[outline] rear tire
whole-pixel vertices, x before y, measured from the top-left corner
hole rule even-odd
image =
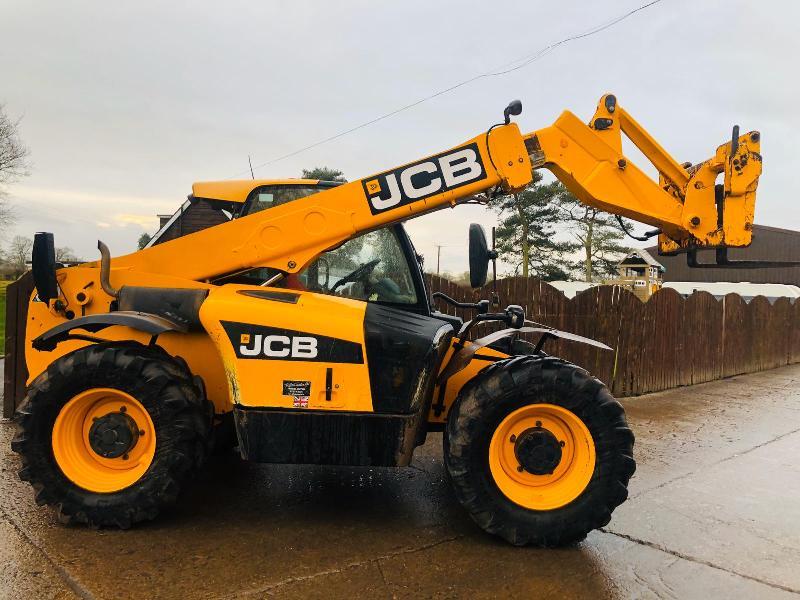
[[[37,504],[55,506],[60,522],[83,523],[96,527],[111,526],[126,528],[137,522],[154,519],[162,509],[175,503],[182,486],[190,475],[202,465],[208,453],[211,422],[209,403],[183,360],[171,356],[160,348],[128,344],[97,344],[80,349],[56,360],[34,380],[16,415],[17,432],[11,447],[23,459],[19,477],[33,486]],[[89,443],[86,430],[110,411],[135,417],[139,436],[126,454],[110,458],[97,454],[97,449]],[[139,461],[138,472],[129,466],[135,457]],[[129,409],[111,408],[126,403]],[[142,447],[148,440],[154,447]]]
[[[449,414],[444,439],[445,464],[456,496],[475,522],[483,529],[516,545],[561,546],[581,541],[592,530],[606,525],[610,520],[612,511],[627,498],[627,484],[635,469],[632,451],[634,437],[626,422],[623,409],[602,383],[577,366],[553,357],[519,356],[495,363],[481,373],[463,389]],[[525,425],[521,420],[516,430],[541,432],[537,440],[564,438],[584,440],[586,448],[570,450],[570,441],[561,444],[565,457],[582,457],[582,464],[563,463],[562,471],[545,469],[546,474],[530,472],[521,462],[512,469],[499,469],[498,447],[513,458],[518,457],[513,435],[507,438],[509,422],[525,418],[526,411],[531,415],[544,414],[543,423],[533,415]],[[557,437],[548,437],[548,423],[563,424]]]

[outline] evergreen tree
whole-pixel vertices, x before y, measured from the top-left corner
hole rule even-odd
[[[343,172],[337,169],[333,169],[328,167],[314,167],[316,168],[302,170],[302,178],[316,180],[324,181],[347,182],[347,180],[344,176]]]
[[[534,171],[532,182],[521,192],[497,197],[489,200],[488,206],[500,214],[500,222],[496,230],[496,248],[500,258],[514,267],[514,273],[525,277],[534,276],[550,281],[568,278],[568,267],[566,255],[576,249],[577,245],[571,242],[556,240],[556,228],[561,216],[556,204],[559,197],[569,193],[557,182],[541,184],[542,175]]]
[[[626,235],[615,216],[585,205],[558,183],[564,191],[558,195],[556,204],[560,217],[572,235],[581,254],[581,259],[572,262],[570,266],[585,281],[596,281],[616,274],[616,265],[625,253],[629,252],[630,248],[621,243]],[[628,229],[632,230],[632,224],[623,221]]]

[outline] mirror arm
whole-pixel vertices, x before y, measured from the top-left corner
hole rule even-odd
[[[464,309],[477,310],[480,314],[487,313],[489,306],[488,301],[484,300],[480,301],[477,303],[465,303],[459,302],[447,295],[441,292],[434,292],[432,295],[433,300],[439,298],[454,307]]]

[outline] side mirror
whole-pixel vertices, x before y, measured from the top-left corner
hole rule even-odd
[[[489,261],[493,258],[495,253],[489,250],[484,230],[481,225],[473,223],[469,228],[469,260],[470,284],[472,288],[479,288],[486,284]]]
[[[35,234],[32,252],[32,270],[35,286],[39,299],[45,302],[57,298],[59,294],[56,276],[56,268],[54,242],[54,237],[52,233],[39,232]]]
[[[509,104],[504,110],[504,124],[508,125],[510,122],[510,116],[517,116],[521,114],[522,110],[522,104],[520,100],[512,100]]]

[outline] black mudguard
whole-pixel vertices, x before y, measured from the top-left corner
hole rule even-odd
[[[523,333],[538,333],[542,335],[534,351],[538,352],[545,341],[550,338],[559,338],[594,346],[606,350],[612,350],[612,348],[601,342],[572,333],[545,327],[534,327],[526,326],[521,328],[509,328],[494,332],[476,340],[466,342],[454,353],[445,367],[439,375],[437,383],[441,385],[448,379],[468,366],[475,355],[481,348],[488,346],[506,338]]]
[[[169,331],[187,332],[186,326],[157,315],[131,311],[117,311],[115,312],[91,315],[67,321],[56,326],[37,337],[32,342],[33,348],[40,351],[52,351],[61,342],[78,336],[70,335],[73,330],[80,329],[88,332],[94,333],[111,326],[126,326],[156,336]]]

